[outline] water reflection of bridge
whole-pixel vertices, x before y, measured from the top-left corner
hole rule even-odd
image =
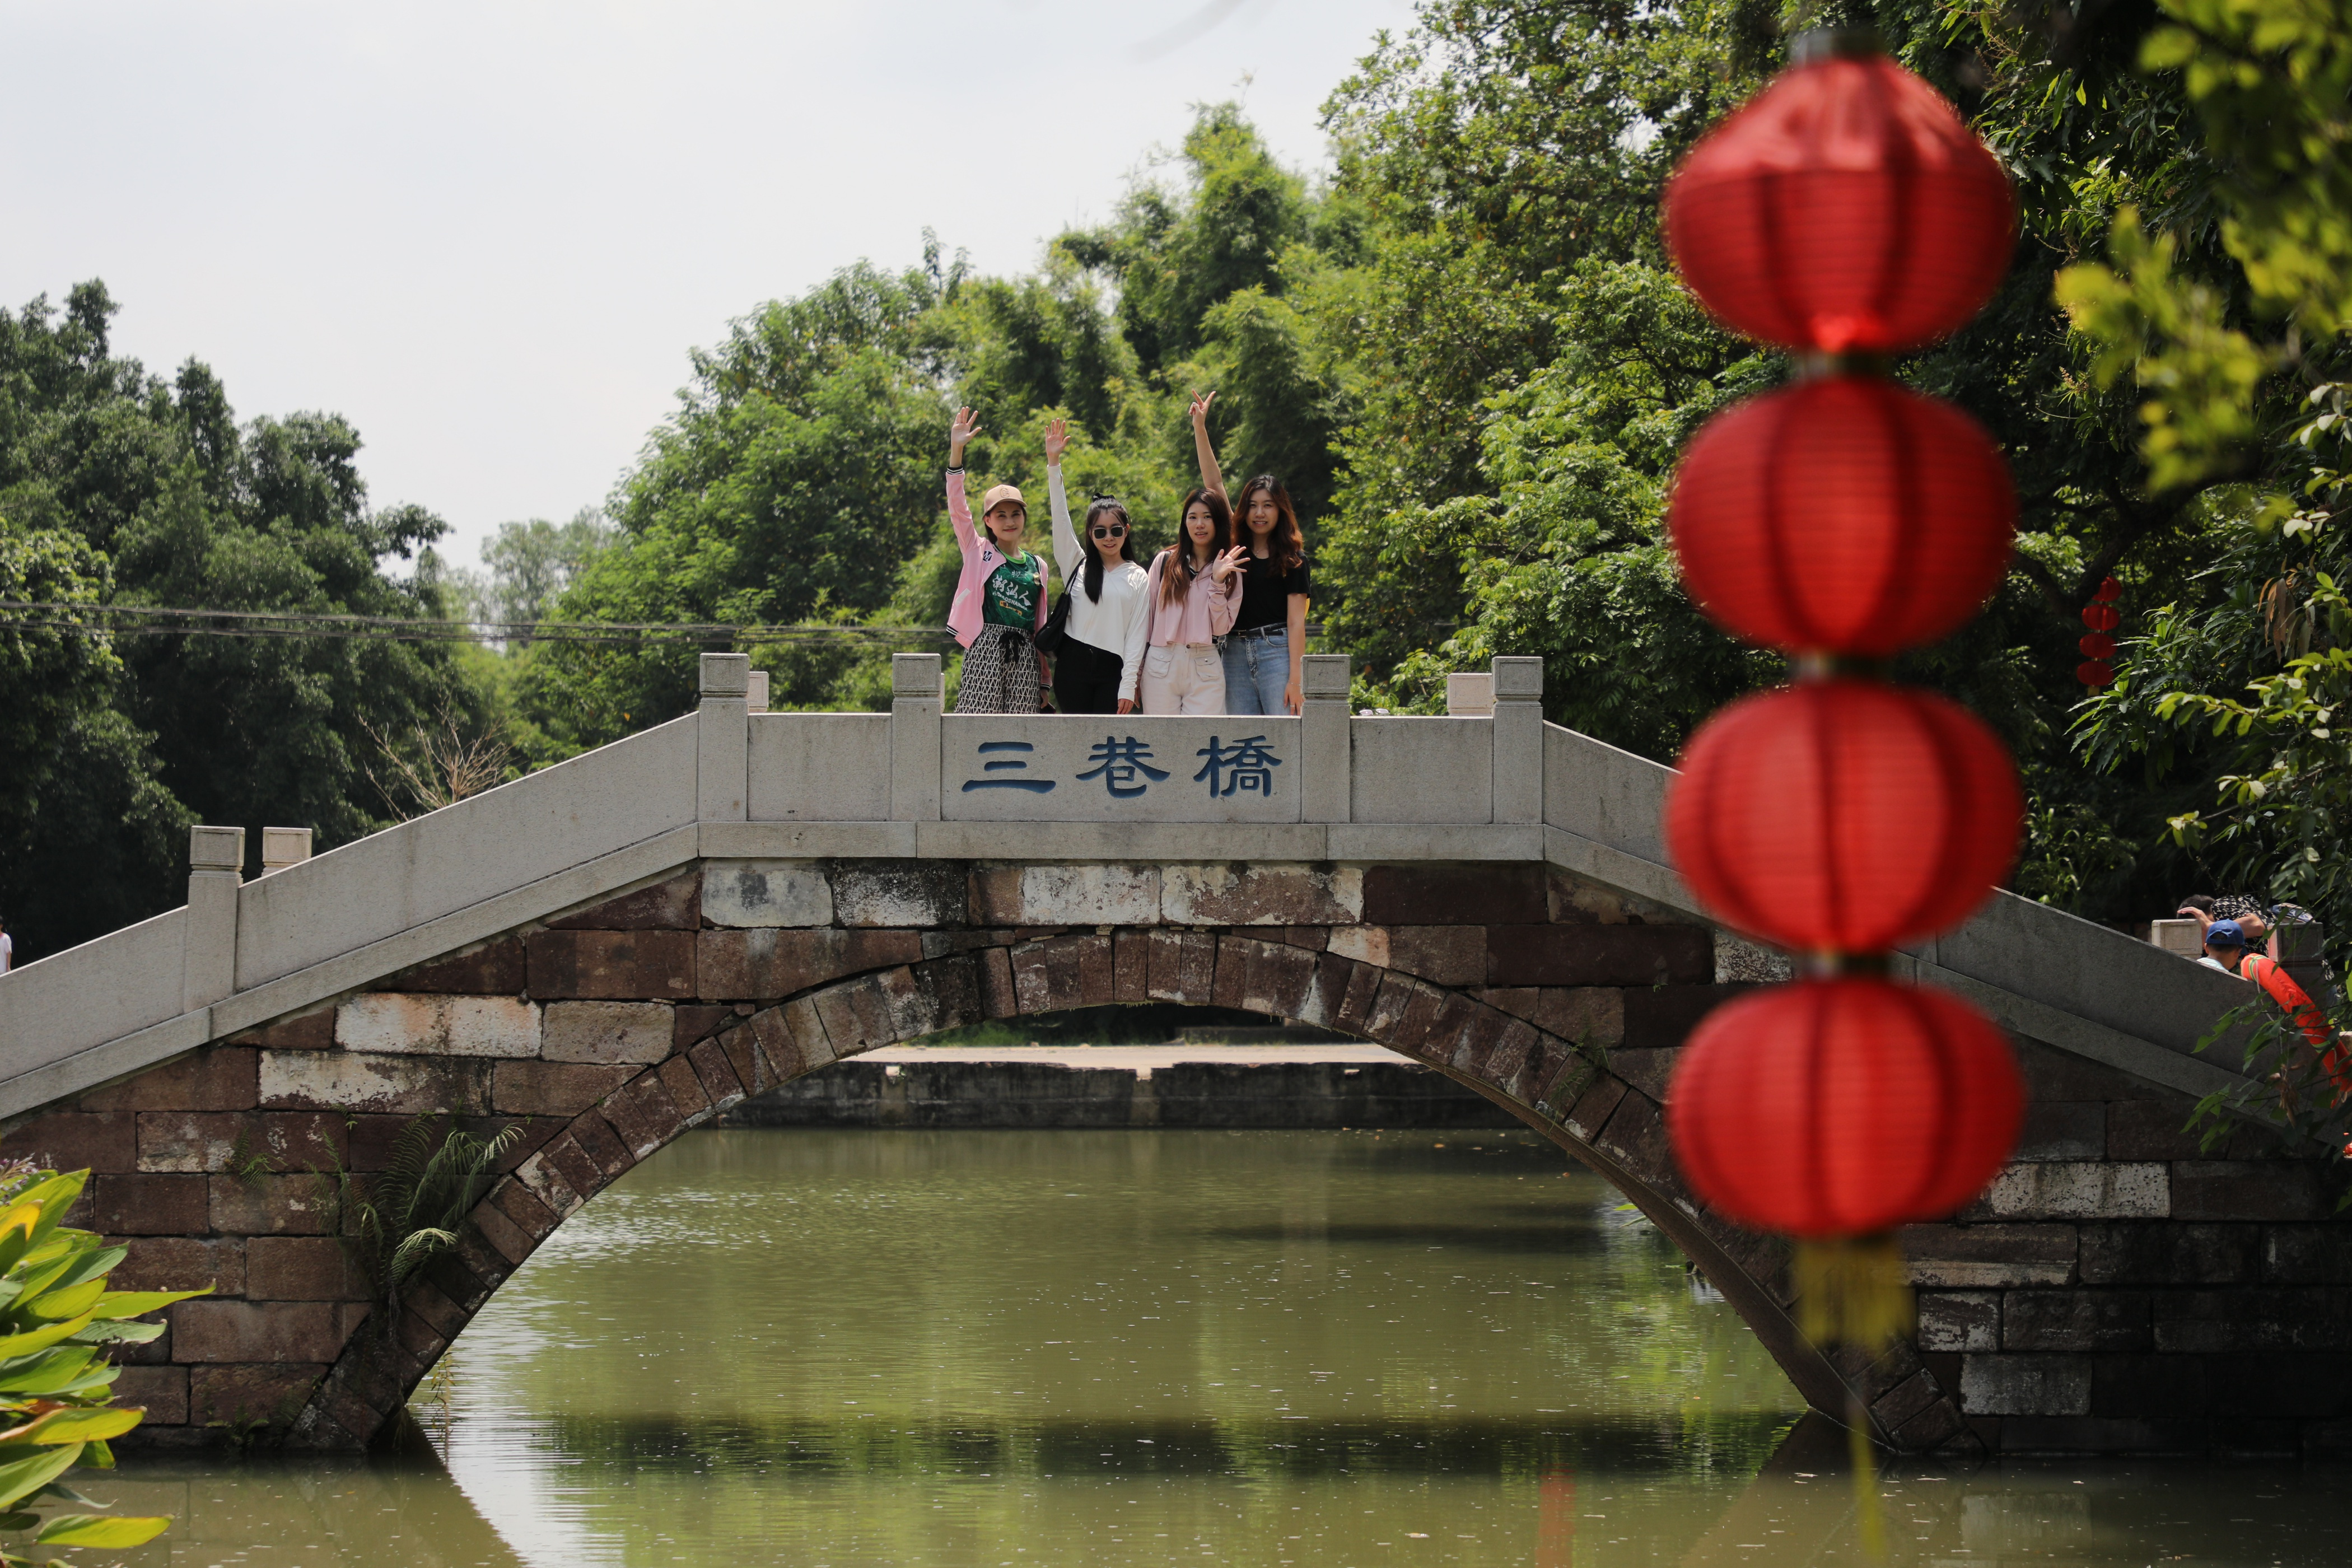
[[[1665,770],[1541,721],[1538,662],[1499,658],[1486,717],[1355,717],[1344,658],[1309,658],[1303,715],[1259,720],[943,716],[936,658],[902,655],[890,714],[750,714],[744,659],[708,656],[698,712],[247,884],[240,829],[195,829],[189,905],[0,979],[0,1110],[16,1117],[7,1149],[93,1167],[93,1223],[139,1241],[133,1275],[219,1279],[219,1297],[174,1308],[170,1362],[126,1373],[166,1425],[299,1407],[294,1440],[330,1447],[365,1441],[481,1302],[564,1216],[640,1158],[739,1100],[852,1056],[967,1022],[1149,999],[1241,1007],[1338,1029],[1427,1063],[1486,1096],[1612,1180],[1698,1262],[1819,1408],[1859,1392],[1888,1443],[2090,1450],[2198,1447],[2247,1423],[2292,1447],[2352,1410],[2336,1281],[2351,1274],[2314,1163],[2253,1141],[2210,1159],[2179,1131],[2190,1098],[2231,1080],[2190,1047],[2240,992],[2234,982],[2120,935],[2004,895],[1966,929],[1903,956],[1904,969],[1979,1000],[2017,1037],[2036,1102],[2019,1159],[1969,1215],[1910,1238],[1924,1299],[1919,1342],[1870,1367],[1831,1362],[1795,1333],[1780,1247],[1698,1208],[1666,1159],[1658,1111],[1681,1037],[1728,988],[1778,973],[1773,958],[1707,924],[1664,858],[1657,828]],[[532,1120],[521,1164],[476,1215],[465,1251],[403,1302],[393,1340],[354,1333],[369,1309],[339,1262],[305,1165],[377,1161],[404,1118],[431,1110]],[[236,1149],[267,1151],[273,1174],[232,1175]]]

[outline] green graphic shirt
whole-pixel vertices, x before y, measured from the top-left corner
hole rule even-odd
[[[1009,557],[986,580],[983,599],[983,618],[986,623],[1031,630],[1034,626],[1042,587],[1040,559],[1034,552],[1024,552],[1020,557]]]

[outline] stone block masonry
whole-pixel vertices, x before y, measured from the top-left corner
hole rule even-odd
[[[2179,1134],[2187,1097],[2027,1040],[2019,1043],[2034,1103],[2020,1156],[1966,1213],[1906,1237],[1920,1297],[1917,1338],[1874,1362],[1823,1355],[1795,1331],[1784,1247],[1712,1215],[1684,1188],[1667,1151],[1663,1111],[1684,1039],[1713,1005],[1775,972],[1771,957],[1670,909],[1549,865],[1486,862],[791,860],[704,860],[434,954],[374,983],[17,1119],[0,1134],[0,1153],[95,1172],[79,1220],[127,1244],[121,1282],[145,1289],[213,1283],[215,1295],[168,1310],[169,1333],[131,1356],[125,1382],[152,1410],[144,1441],[191,1446],[256,1430],[294,1446],[344,1449],[370,1443],[474,1313],[571,1213],[685,1131],[772,1107],[780,1086],[820,1114],[956,1122],[961,1090],[848,1063],[877,1048],[983,1020],[1150,1000],[1243,1007],[1375,1040],[1403,1058],[1379,1084],[1315,1086],[1360,1126],[1422,1116],[1412,1086],[1444,1082],[1541,1131],[1612,1181],[1696,1261],[1819,1408],[1861,1397],[1880,1440],[1906,1450],[2319,1447],[2352,1424],[2352,1253],[2324,1163],[2243,1134],[2213,1157]],[[330,1171],[381,1172],[413,1117],[447,1112],[481,1135],[514,1123],[525,1130],[459,1240],[394,1302],[375,1302],[338,1240]],[[1181,1125],[1227,1089],[1198,1075],[1125,1075],[1114,1108],[1055,1088],[1044,1122],[1113,1115],[1123,1125]]]

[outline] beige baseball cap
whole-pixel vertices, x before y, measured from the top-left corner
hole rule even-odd
[[[1018,487],[1009,484],[999,484],[987,490],[982,498],[982,513],[984,517],[1000,504],[1007,502],[1021,506],[1025,515],[1025,501]]]

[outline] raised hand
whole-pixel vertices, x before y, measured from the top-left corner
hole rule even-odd
[[[1236,572],[1244,569],[1248,554],[1246,547],[1236,545],[1223,552],[1213,562],[1211,570],[1214,581],[1222,584]]]
[[[1190,416],[1195,433],[1204,433],[1209,412],[1216,394],[1212,391],[1205,394],[1195,392],[1192,395],[1190,406]]]
[[[965,446],[980,433],[981,427],[973,409],[967,406],[959,409],[952,421],[950,431],[950,465],[961,465]]]
[[[1059,467],[1067,444],[1068,433],[1068,421],[1065,418],[1056,418],[1049,422],[1045,434],[1044,447],[1048,467]]]

